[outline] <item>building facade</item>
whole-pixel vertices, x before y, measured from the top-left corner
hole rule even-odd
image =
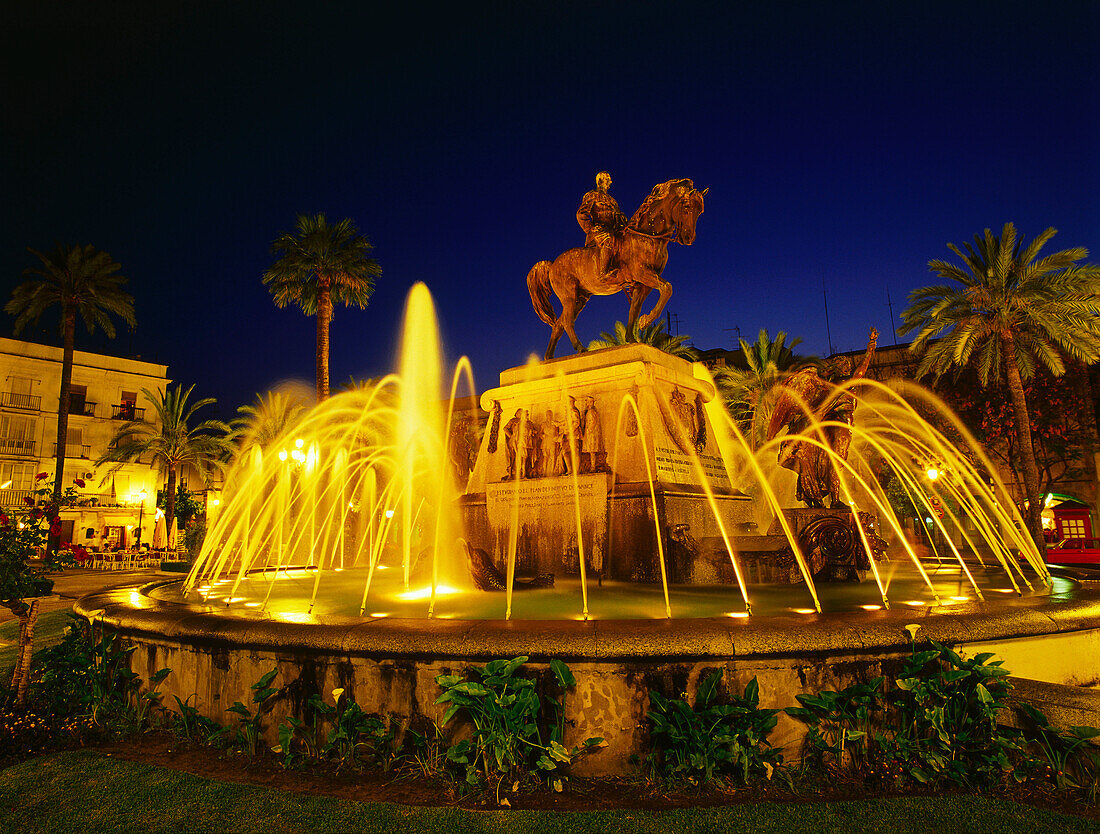
[[[156,421],[156,411],[143,393],[144,389],[161,396],[169,383],[166,365],[79,351],[74,354],[63,488],[73,486],[79,497],[75,505],[62,509],[62,540],[87,546],[116,548],[151,542],[157,513],[156,502],[160,477],[147,460],[124,464],[114,473],[112,465],[95,466],[119,427],[127,420]],[[61,348],[0,337],[0,507],[17,507],[34,491],[37,472],[54,473],[59,398],[63,352]]]

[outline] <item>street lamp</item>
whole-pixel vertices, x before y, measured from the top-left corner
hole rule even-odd
[[[139,513],[139,523],[136,538],[136,545],[139,550],[140,548],[141,542],[144,505],[148,495],[147,489],[143,489],[138,495],[141,500],[141,503]]]

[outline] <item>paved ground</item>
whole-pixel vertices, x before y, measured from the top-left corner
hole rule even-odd
[[[124,571],[99,571],[87,569],[73,568],[53,576],[54,582],[54,595],[40,598],[39,614],[62,610],[71,610],[75,601],[83,595],[117,586],[144,583],[166,575],[155,569]],[[0,607],[0,624],[15,618],[9,609]]]

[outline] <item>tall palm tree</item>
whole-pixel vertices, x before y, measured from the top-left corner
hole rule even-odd
[[[59,246],[47,254],[29,249],[42,263],[41,268],[28,268],[23,275],[29,279],[15,288],[4,309],[16,318],[13,330],[17,336],[28,323],[36,323],[47,309],[59,304],[63,357],[58,410],[53,505],[55,513],[64,487],[63,481],[76,324],[78,313],[91,335],[98,325],[108,337],[114,338],[116,332],[111,316],[119,316],[132,327],[136,324],[132,296],[121,288],[128,280],[117,273],[121,267],[107,253],[96,250],[93,246]],[[52,537],[51,548],[57,544]]]
[[[987,229],[962,251],[951,243],[947,246],[964,262],[960,265],[937,259],[929,262],[930,271],[954,283],[920,288],[909,295],[910,306],[902,313],[901,333],[919,331],[909,350],[923,356],[917,371],[918,378],[930,374],[937,380],[948,370],[974,366],[983,386],[1006,383],[1014,412],[1029,529],[1041,553],[1044,548],[1040,517],[1039,475],[1032,443],[1031,423],[1023,384],[1040,364],[1058,377],[1066,370],[1064,355],[1091,363],[1100,356],[1100,268],[1076,263],[1088,256],[1084,248],[1071,248],[1039,258],[1040,250],[1057,232],[1051,227],[1025,245],[1012,223],[1006,223],[998,236]]]
[[[787,343],[788,334],[781,330],[773,340],[766,329],[761,329],[756,342],[751,344],[741,339],[740,346],[746,368],[728,366],[715,369],[713,376],[721,396],[728,410],[737,421],[742,431],[755,449],[762,444],[775,396],[775,388],[793,372],[816,360],[796,354],[792,350],[803,341],[798,337]]]
[[[329,391],[329,332],[334,303],[365,308],[373,292],[375,279],[381,275],[381,267],[369,254],[373,247],[367,238],[360,233],[352,220],[346,218],[330,226],[322,212],[316,215],[298,215],[296,232],[281,232],[272,245],[272,254],[278,258],[261,279],[269,288],[277,305],[281,308],[293,303],[301,307],[304,313],[317,318],[316,381],[318,403],[328,398]]]
[[[672,355],[691,361],[698,360],[698,352],[686,343],[690,337],[686,335],[673,336],[666,332],[664,323],[659,321],[644,328],[637,328],[634,339],[630,337],[624,323],[616,321],[613,333],[602,332],[599,337],[589,343],[588,349],[593,350],[636,343],[649,345]]]
[[[117,472],[123,463],[137,461],[141,456],[152,460],[153,465],[166,476],[166,519],[174,519],[177,476],[184,465],[192,464],[209,484],[211,474],[232,454],[233,446],[228,437],[230,427],[220,420],[205,420],[193,426],[189,425],[197,410],[217,401],[208,397],[189,405],[188,401],[193,389],[193,385],[184,391],[181,386],[170,387],[162,393],[143,389],[143,395],[153,404],[157,420],[153,423],[133,420],[122,425],[111,440],[105,453],[97,462],[97,466],[109,462],[115,463],[110,472]]]

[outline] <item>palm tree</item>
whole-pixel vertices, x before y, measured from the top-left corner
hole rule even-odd
[[[233,432],[242,452],[254,446],[266,448],[292,430],[303,418],[308,408],[308,402],[311,392],[288,388],[269,392],[265,395],[257,394],[253,404],[238,407],[238,417],[232,421]]]
[[[59,305],[63,355],[58,411],[55,471],[52,502],[55,513],[64,487],[63,482],[76,325],[76,318],[79,313],[90,335],[98,325],[108,337],[114,338],[116,331],[110,316],[117,315],[133,327],[135,323],[133,297],[121,288],[128,280],[117,273],[121,267],[107,253],[96,250],[93,246],[59,246],[48,255],[29,248],[42,262],[42,268],[28,268],[23,274],[30,279],[15,288],[4,309],[16,318],[13,331],[17,336],[28,323],[36,323],[48,308]],[[57,537],[51,537],[51,547],[55,546]]]
[[[691,361],[698,360],[698,352],[686,343],[690,337],[685,335],[672,336],[665,331],[663,322],[658,321],[644,328],[637,328],[634,339],[629,336],[625,324],[617,321],[613,333],[602,332],[599,337],[589,343],[588,350],[595,350],[615,346],[637,343],[649,345],[672,355]]]
[[[1041,249],[1057,232],[1050,227],[1025,246],[1012,223],[1006,223],[998,236],[987,229],[962,251],[951,243],[947,245],[964,263],[960,265],[937,259],[929,262],[930,271],[954,283],[932,286],[912,291],[899,333],[919,331],[909,350],[923,356],[917,371],[918,378],[930,374],[937,380],[948,370],[974,366],[983,386],[1006,383],[1014,413],[1029,528],[1041,553],[1045,549],[1040,517],[1039,475],[1032,443],[1031,424],[1023,384],[1040,364],[1057,377],[1065,372],[1064,355],[1090,363],[1100,357],[1100,270],[1092,265],[1077,265],[1089,253],[1083,248],[1072,248],[1038,258]]]
[[[793,372],[816,360],[795,354],[792,349],[803,341],[798,337],[787,344],[788,333],[780,330],[773,341],[766,329],[761,329],[756,342],[751,344],[741,338],[740,345],[746,367],[721,367],[714,370],[713,377],[725,405],[754,449],[762,444],[775,396],[775,388]]]
[[[212,398],[206,398],[189,405],[188,400],[195,385],[183,391],[180,385],[162,392],[143,389],[143,394],[154,405],[156,422],[130,421],[121,426],[109,443],[107,451],[96,463],[114,462],[111,473],[117,472],[125,462],[133,462],[142,457],[151,458],[153,465],[166,476],[166,519],[174,519],[177,475],[185,464],[192,464],[209,484],[211,473],[222,465],[233,451],[233,446],[228,437],[230,427],[219,420],[204,420],[193,427],[189,425],[197,410],[217,401]]]
[[[316,382],[318,403],[328,398],[329,390],[329,331],[334,302],[365,308],[373,292],[375,279],[381,275],[381,267],[369,254],[373,247],[367,238],[359,233],[353,221],[347,218],[329,226],[324,213],[312,216],[299,214],[295,233],[282,232],[272,244],[272,254],[278,258],[261,279],[269,288],[277,305],[281,308],[293,303],[301,307],[304,314],[317,317]]]

